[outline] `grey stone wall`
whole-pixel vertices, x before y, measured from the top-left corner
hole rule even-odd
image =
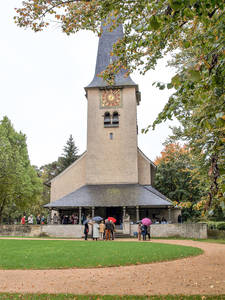
[[[180,224],[176,223],[178,224],[155,224],[151,225],[151,236],[154,237],[176,237],[193,238],[206,239],[207,237],[207,224],[199,224],[195,223],[187,224]],[[131,225],[131,236],[133,236],[134,232],[137,232],[137,224],[133,224],[135,225]]]
[[[80,238],[84,236],[83,231],[85,226],[81,225],[0,225],[0,236],[25,236],[36,237],[42,234],[52,237],[63,237]],[[207,224],[155,224],[151,226],[151,233],[152,237],[175,237],[194,238],[207,239]],[[138,224],[129,225],[131,226],[128,231],[126,226],[126,233],[130,230],[130,235],[133,236],[135,231],[136,233]],[[91,234],[91,226],[89,226],[89,234]]]
[[[84,226],[82,225],[44,225],[46,226],[42,226],[42,232],[51,237],[65,237],[80,238],[85,235],[83,234],[84,230]]]
[[[26,236],[35,237],[40,235],[42,231],[42,226],[38,225],[0,225],[0,236]]]

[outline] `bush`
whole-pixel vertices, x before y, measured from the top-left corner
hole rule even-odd
[[[222,223],[218,224],[217,229],[220,230],[225,230],[225,222],[220,222]]]
[[[203,223],[206,223],[208,225],[208,229],[213,230],[225,230],[225,222],[220,221],[222,222],[216,221],[218,222],[214,221],[207,221]]]

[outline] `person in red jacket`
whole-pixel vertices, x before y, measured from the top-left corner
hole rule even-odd
[[[25,225],[26,221],[26,217],[24,215],[21,220],[21,224],[24,225]]]

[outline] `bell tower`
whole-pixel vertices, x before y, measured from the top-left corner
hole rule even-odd
[[[116,41],[123,37],[123,29],[121,24],[116,29],[111,32],[108,30],[109,26],[104,26],[102,34],[99,40],[98,50],[95,73],[93,80],[85,89],[87,94],[88,106],[87,129],[87,145],[86,168],[86,184],[119,184],[138,183],[138,166],[137,143],[137,106],[139,99],[138,85],[133,82],[130,76],[124,77],[126,70],[120,71],[115,77],[114,85],[112,87],[100,77],[98,76],[109,64],[112,59],[117,59],[110,54]]]

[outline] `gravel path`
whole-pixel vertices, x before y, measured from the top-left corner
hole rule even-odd
[[[195,294],[225,294],[225,244],[218,244],[192,241],[190,240],[152,240],[155,242],[184,245],[198,247],[204,250],[204,254],[199,256],[172,261],[131,266],[89,269],[44,270],[0,270],[0,292],[37,293],[65,293],[80,294],[123,295],[127,294],[132,295],[149,295],[184,294],[188,295]]]

